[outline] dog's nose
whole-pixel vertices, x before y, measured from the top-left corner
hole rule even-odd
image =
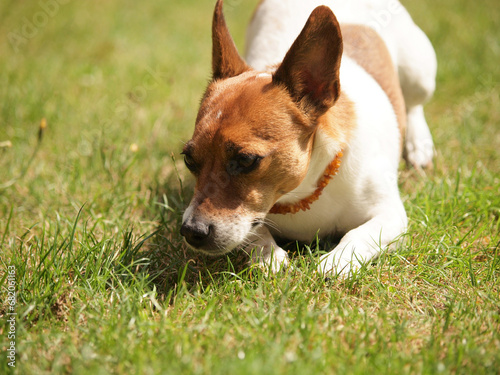
[[[197,221],[187,220],[182,224],[180,234],[184,236],[187,242],[192,246],[196,248],[200,248],[208,244],[212,234],[213,230],[211,225],[201,222]]]

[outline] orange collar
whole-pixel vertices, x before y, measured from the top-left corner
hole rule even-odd
[[[341,164],[341,159],[343,155],[341,150],[336,156],[332,162],[327,166],[323,175],[319,180],[317,184],[317,187],[313,194],[303,199],[296,203],[288,204],[282,204],[276,203],[271,209],[268,213],[275,214],[294,214],[300,211],[306,211],[310,209],[310,205],[317,200],[318,200],[324,189],[329,183],[332,178],[337,174]]]

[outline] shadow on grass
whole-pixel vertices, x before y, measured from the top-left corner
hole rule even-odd
[[[203,287],[222,279],[228,272],[237,275],[247,272],[249,268],[248,257],[245,253],[237,251],[221,256],[210,256],[198,253],[190,249],[184,241],[180,233],[183,212],[191,197],[192,186],[184,187],[181,180],[178,176],[173,175],[163,186],[157,189],[158,207],[160,214],[160,223],[157,230],[145,246],[143,253],[150,260],[149,265],[144,269],[150,276],[159,294],[164,296],[173,295],[182,283],[190,290],[201,284]]]
[[[226,255],[213,257],[198,253],[190,249],[181,236],[180,229],[182,222],[182,214],[191,197],[192,186],[184,188],[181,184],[172,177],[158,192],[159,202],[158,206],[161,213],[160,224],[157,231],[151,239],[145,246],[146,257],[149,258],[149,265],[144,271],[148,273],[159,294],[164,297],[173,297],[180,286],[184,286],[188,290],[196,290],[200,285],[202,290],[210,284],[226,281],[229,274],[244,279],[255,279],[268,274],[261,269],[250,265],[248,255],[242,251],[234,251]],[[311,243],[300,243],[296,241],[278,240],[278,244],[287,251],[291,261],[302,269],[316,268],[315,264],[322,249],[332,249],[338,242],[338,238],[331,238],[323,241],[317,238]]]
[[[149,259],[149,265],[142,270],[147,273],[155,286],[158,293],[164,297],[173,296],[182,284],[189,290],[193,290],[201,285],[202,289],[210,284],[222,282],[230,275],[246,279],[255,277],[256,273],[267,274],[259,268],[250,266],[248,255],[242,251],[236,250],[225,255],[212,257],[191,250],[179,232],[182,222],[182,215],[192,196],[193,186],[184,186],[179,176],[172,174],[168,180],[157,189],[158,207],[160,214],[160,224],[156,232],[145,245],[142,254]],[[331,239],[326,241],[315,239],[312,243],[307,244],[284,240],[278,241],[279,245],[286,250],[292,260],[300,258],[300,264],[307,267],[314,263],[321,249],[332,249],[339,239]]]

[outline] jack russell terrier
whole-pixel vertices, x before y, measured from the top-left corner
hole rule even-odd
[[[397,180],[400,157],[404,153],[407,162],[418,168],[431,165],[433,155],[433,142],[423,113],[423,104],[433,94],[437,62],[434,51],[428,39],[397,0],[334,0],[330,1],[272,0],[261,1],[250,24],[248,35],[247,63],[241,58],[229,33],[222,11],[222,0],[217,1],[213,19],[212,79],[202,99],[193,136],[183,149],[185,164],[196,178],[194,197],[184,214],[181,233],[191,247],[206,254],[219,255],[238,249],[246,250],[253,262],[269,266],[275,271],[288,264],[288,254],[276,244],[273,236],[300,241],[310,241],[317,236],[342,236],[338,245],[318,261],[318,272],[348,275],[385,249],[391,249],[407,228],[407,216],[399,194]],[[342,21],[340,26],[332,8]]]

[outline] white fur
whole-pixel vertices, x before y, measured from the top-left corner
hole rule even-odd
[[[287,51],[300,32],[313,9],[320,5],[327,5],[333,10],[340,23],[362,24],[373,28],[381,35],[389,50],[398,72],[407,108],[408,115],[406,145],[406,153],[409,162],[418,168],[431,165],[433,156],[433,145],[424,114],[423,105],[434,93],[437,64],[435,52],[428,38],[414,22],[404,7],[396,0],[263,0],[249,26],[247,36],[247,62],[256,69],[263,70],[282,61]]]
[[[343,57],[341,66],[340,77],[342,89],[355,104],[355,112],[357,124],[353,137],[344,153],[340,170],[325,189],[319,200],[313,203],[309,211],[301,211],[292,215],[268,215],[268,219],[274,224],[272,234],[304,241],[311,241],[318,232],[320,236],[346,233],[336,248],[320,260],[319,270],[323,273],[333,272],[347,274],[375,256],[383,249],[387,247],[406,230],[407,220],[405,211],[399,195],[397,183],[397,173],[399,161],[399,133],[397,120],[388,97],[371,76],[349,58]],[[297,201],[310,195],[316,188],[316,184],[326,167],[340,150],[340,145],[323,132],[318,130],[315,140],[309,171],[301,185],[281,198],[278,202],[283,203]],[[262,232],[258,244],[267,249],[273,247],[275,253],[282,258],[283,250],[276,247],[273,237],[268,232],[265,238]],[[267,250],[262,255],[266,264],[275,264],[279,259],[269,260],[271,252]]]
[[[289,263],[286,251],[279,247],[276,243],[268,228],[264,226],[260,226],[248,236],[246,242],[250,243],[243,250],[247,252],[251,256],[253,264],[258,264],[264,266],[264,268],[270,267],[273,272],[277,272],[284,267],[287,267]]]

